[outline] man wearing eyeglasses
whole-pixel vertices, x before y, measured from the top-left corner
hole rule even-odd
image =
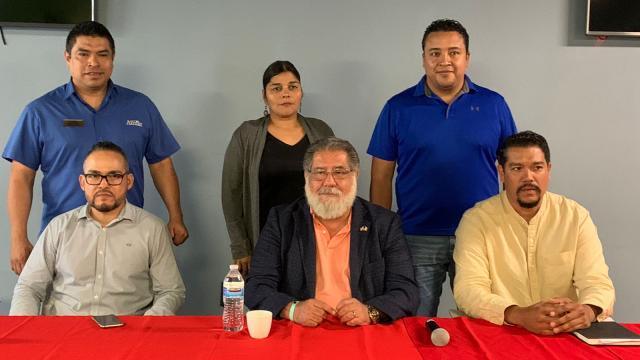
[[[395,213],[357,197],[357,180],[360,168],[358,154],[348,141],[332,137],[317,141],[309,147],[304,157],[303,165],[305,172],[305,197],[289,205],[278,206],[271,210],[254,252],[246,286],[246,303],[249,308],[269,310],[275,315],[306,326],[317,326],[325,320],[340,322],[349,326],[356,326],[386,322],[415,314],[419,300],[411,260],[398,217]]]
[[[43,231],[16,284],[10,311],[11,315],[174,315],[184,301],[185,289],[171,246],[171,238],[165,225],[160,219],[148,212],[127,202],[126,193],[134,185],[134,175],[130,172],[125,152],[112,142],[99,142],[92,147],[83,164],[83,172],[79,177],[79,182],[87,200],[87,204],[55,217]]]

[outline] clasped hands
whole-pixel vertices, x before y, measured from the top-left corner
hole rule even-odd
[[[534,333],[545,335],[551,335],[563,332],[570,332],[589,327],[601,310],[595,306],[577,303],[570,299],[566,298],[553,298],[527,307],[511,306],[505,310],[505,321],[511,324],[520,326]]]
[[[290,302],[280,313],[280,317],[288,319],[304,326],[314,327],[317,326],[329,316],[333,316],[338,319],[342,323],[349,326],[357,326],[370,324],[370,320],[367,306],[363,304],[358,300],[354,298],[347,298],[340,301],[337,305],[335,309],[330,306],[323,301],[311,298],[304,301],[298,302],[294,310],[293,319],[289,319],[289,311],[292,304]]]

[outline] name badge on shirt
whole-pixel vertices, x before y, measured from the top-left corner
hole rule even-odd
[[[83,127],[84,125],[84,120],[80,119],[64,119],[64,122],[63,120],[64,127]]]

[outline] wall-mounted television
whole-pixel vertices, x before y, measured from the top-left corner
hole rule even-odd
[[[94,0],[0,0],[0,26],[13,27],[11,26],[64,27],[69,27],[80,22],[87,21],[95,19],[95,11]]]
[[[586,35],[640,36],[640,0],[588,0],[587,7]]]

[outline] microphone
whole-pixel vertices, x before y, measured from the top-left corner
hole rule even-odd
[[[433,319],[430,319],[425,322],[425,327],[429,328],[431,332],[431,339],[432,343],[436,346],[444,346],[448,344],[450,340],[450,336],[448,331],[438,325]]]

